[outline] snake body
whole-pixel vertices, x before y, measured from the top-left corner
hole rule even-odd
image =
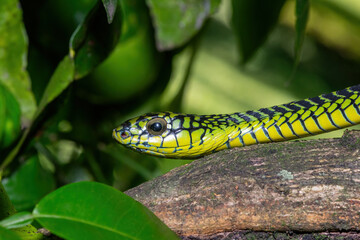
[[[136,117],[125,122],[113,131],[113,137],[121,144],[134,150],[153,155],[171,158],[195,158],[221,150],[255,144],[288,140],[317,134],[351,126],[360,123],[360,84],[339,91],[285,104],[257,110],[230,114],[199,115],[174,113],[170,112],[150,113]]]

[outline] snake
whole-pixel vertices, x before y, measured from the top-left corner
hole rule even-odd
[[[129,148],[142,153],[169,158],[180,158],[189,159],[201,157],[221,150],[257,144],[290,140],[344,128],[360,123],[360,85],[356,85],[334,92],[285,104],[243,112],[238,112],[230,114],[220,114],[202,115],[166,112],[148,113],[126,121],[112,131],[112,136],[117,142]]]

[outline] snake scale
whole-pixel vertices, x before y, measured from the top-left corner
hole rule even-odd
[[[360,84],[348,88],[319,96],[272,107],[251,111],[228,114],[200,115],[174,113],[170,112],[150,113],[139,116],[129,120],[113,130],[113,136],[120,144],[143,153],[170,158],[195,158],[221,150],[255,144],[288,140],[317,134],[351,126],[360,123]]]

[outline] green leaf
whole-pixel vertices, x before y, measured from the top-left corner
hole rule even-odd
[[[104,7],[106,11],[108,23],[111,24],[113,20],[117,7],[118,0],[102,0]]]
[[[0,218],[1,220],[7,218],[7,217],[16,213],[16,210],[3,186],[3,185],[0,181]]]
[[[285,0],[274,0],[270,1],[256,0],[232,0],[232,26],[236,35],[242,63],[246,63],[255,53],[265,41],[277,22],[281,9],[285,2]]]
[[[306,26],[308,19],[310,4],[309,0],[296,0],[296,7],[295,11],[296,21],[295,25],[296,35],[294,50],[295,54],[295,66],[298,64],[300,59],[302,46],[304,41],[305,35]]]
[[[182,45],[191,39],[201,28],[208,17],[217,10],[221,0],[207,0],[199,1],[185,0],[181,1],[171,0],[148,0],[147,3],[151,11],[156,32],[157,46],[159,50],[169,50]]]
[[[1,35],[0,44],[0,80],[10,91],[15,97],[19,103],[21,108],[21,111],[25,120],[30,120],[34,114],[36,106],[35,99],[31,91],[31,85],[29,76],[26,70],[27,60],[27,50],[28,42],[24,26],[22,22],[22,12],[17,0],[2,0],[0,6],[0,37]]]
[[[22,240],[22,238],[13,232],[3,227],[0,227],[0,239],[3,240]]]
[[[137,201],[109,186],[94,182],[81,182],[70,184],[51,193],[41,200],[33,212],[34,217],[41,225],[62,238],[69,239],[101,239],[105,240],[120,239],[178,239],[174,233],[152,213]]]
[[[65,56],[65,58],[60,62],[52,76],[46,88],[40,101],[36,116],[38,116],[46,106],[64,91],[70,84],[74,79],[74,60],[69,57],[70,56]]]
[[[75,70],[76,68],[75,78],[78,79],[83,77],[89,73],[109,55],[115,47],[120,37],[122,20],[120,8],[119,4],[117,5],[112,23],[108,25],[106,13],[100,2],[99,1],[89,13],[83,23],[79,25],[71,37],[70,42],[70,55],[75,58]]]
[[[37,156],[34,156],[26,161],[21,167],[8,178],[3,179],[2,183],[9,197],[17,210],[20,211],[27,210],[31,208],[44,196],[51,191],[55,189],[55,182],[53,176],[48,172],[43,169],[39,163]]]
[[[27,212],[19,212],[1,221],[0,222],[0,226],[4,227],[8,229],[17,228],[23,227],[32,223],[33,219],[33,217],[31,213]]]
[[[19,135],[21,129],[20,116],[21,118],[20,108],[18,103],[11,92],[0,82],[0,150],[7,147],[16,140]]]

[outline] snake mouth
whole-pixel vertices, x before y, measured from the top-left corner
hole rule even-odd
[[[177,147],[157,147],[147,144],[143,144],[133,145],[129,144],[125,146],[137,152],[144,153],[155,156],[160,157],[178,159],[176,158],[189,159],[194,159],[198,158],[203,155],[204,155],[204,152],[200,150],[200,151],[191,155],[186,154],[188,150],[192,148],[191,145],[185,145]]]

